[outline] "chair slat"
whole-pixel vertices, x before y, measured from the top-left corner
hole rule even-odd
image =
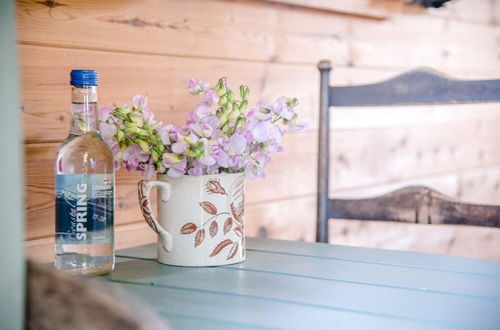
[[[403,188],[394,192],[373,198],[365,199],[329,199],[329,216],[333,218],[346,219],[389,221],[434,224],[461,224],[494,227],[500,227],[500,206],[469,204],[456,201],[430,188],[423,186],[413,186]]]
[[[383,82],[365,85],[351,86],[330,86],[329,95],[329,106],[373,106],[396,105],[441,104],[488,102],[500,102],[500,80],[487,80],[465,81],[448,78],[430,69],[415,69]]]

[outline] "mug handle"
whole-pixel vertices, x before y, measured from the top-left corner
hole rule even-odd
[[[157,186],[159,190],[159,197],[162,201],[166,201],[170,198],[171,190],[170,184],[162,181],[146,180],[140,180],[138,186],[138,193],[140,208],[145,220],[152,229],[159,235],[161,244],[164,250],[168,252],[172,251],[173,242],[172,235],[159,224],[151,209],[150,193],[153,187]]]

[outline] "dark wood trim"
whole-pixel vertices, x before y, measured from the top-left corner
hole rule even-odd
[[[449,78],[438,72],[425,68],[421,68],[407,72],[385,81],[372,84],[353,86],[330,86],[329,91],[329,106],[375,106],[398,105],[439,104],[470,103],[483,102],[498,102],[500,98],[500,80],[474,80],[466,81]]]
[[[500,206],[472,204],[463,203],[452,199],[430,188],[423,186],[410,186],[390,193],[373,198],[361,199],[329,199],[329,214],[330,218],[387,221],[432,224],[456,224],[495,227],[500,227]]]

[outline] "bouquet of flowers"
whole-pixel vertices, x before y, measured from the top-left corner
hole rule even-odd
[[[113,152],[117,169],[123,165],[129,170],[138,170],[150,179],[155,173],[165,173],[173,178],[188,174],[194,176],[223,173],[243,173],[250,178],[264,177],[265,166],[270,160],[270,154],[282,151],[281,141],[287,130],[302,130],[306,126],[298,121],[298,117],[294,110],[298,103],[296,98],[281,97],[269,104],[258,102],[255,107],[248,110],[249,87],[242,85],[239,89],[239,97],[228,87],[225,78],[221,78],[215,86],[210,88],[208,83],[191,79],[188,84],[188,91],[194,95],[201,95],[203,100],[187,113],[186,123],[181,126],[168,125],[156,120],[154,114],[147,106],[147,99],[139,95],[133,97],[133,105],[101,109],[99,115],[101,135]]]

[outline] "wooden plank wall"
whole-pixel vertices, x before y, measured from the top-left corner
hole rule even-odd
[[[68,74],[72,68],[94,68],[100,73],[99,97],[101,106],[128,102],[132,94],[143,93],[149,96],[151,107],[164,122],[179,123],[196,100],[185,92],[187,80],[192,77],[209,81],[225,74],[234,87],[244,82],[250,86],[253,100],[276,97],[285,93],[300,98],[300,116],[311,125],[306,132],[291,134],[285,138],[286,151],[273,159],[266,180],[247,182],[247,235],[310,241],[314,240],[318,93],[317,61],[329,58],[335,65],[331,80],[336,84],[364,83],[388,78],[401,71],[417,66],[429,66],[460,78],[500,78],[499,39],[500,0],[454,0],[448,8],[432,12],[406,6],[395,0],[320,1],[196,0],[185,1],[165,0],[49,1],[19,0],[17,4],[18,39],[23,89],[21,110],[24,122],[26,177],[27,246],[29,255],[39,260],[49,260],[52,254],[54,220],[53,199],[53,159],[57,145],[65,138],[68,128],[69,95]],[[443,107],[413,107],[402,109],[368,108],[335,109],[332,118],[332,194],[339,196],[367,196],[416,182],[425,183],[447,194],[473,202],[500,203],[500,107],[491,105]],[[407,226],[333,221],[332,242],[369,246],[423,250],[441,253],[500,258],[499,249],[488,248],[500,242],[499,230]],[[117,247],[124,247],[153,241],[155,237],[142,221],[136,201],[137,174],[120,171],[117,176]]]

